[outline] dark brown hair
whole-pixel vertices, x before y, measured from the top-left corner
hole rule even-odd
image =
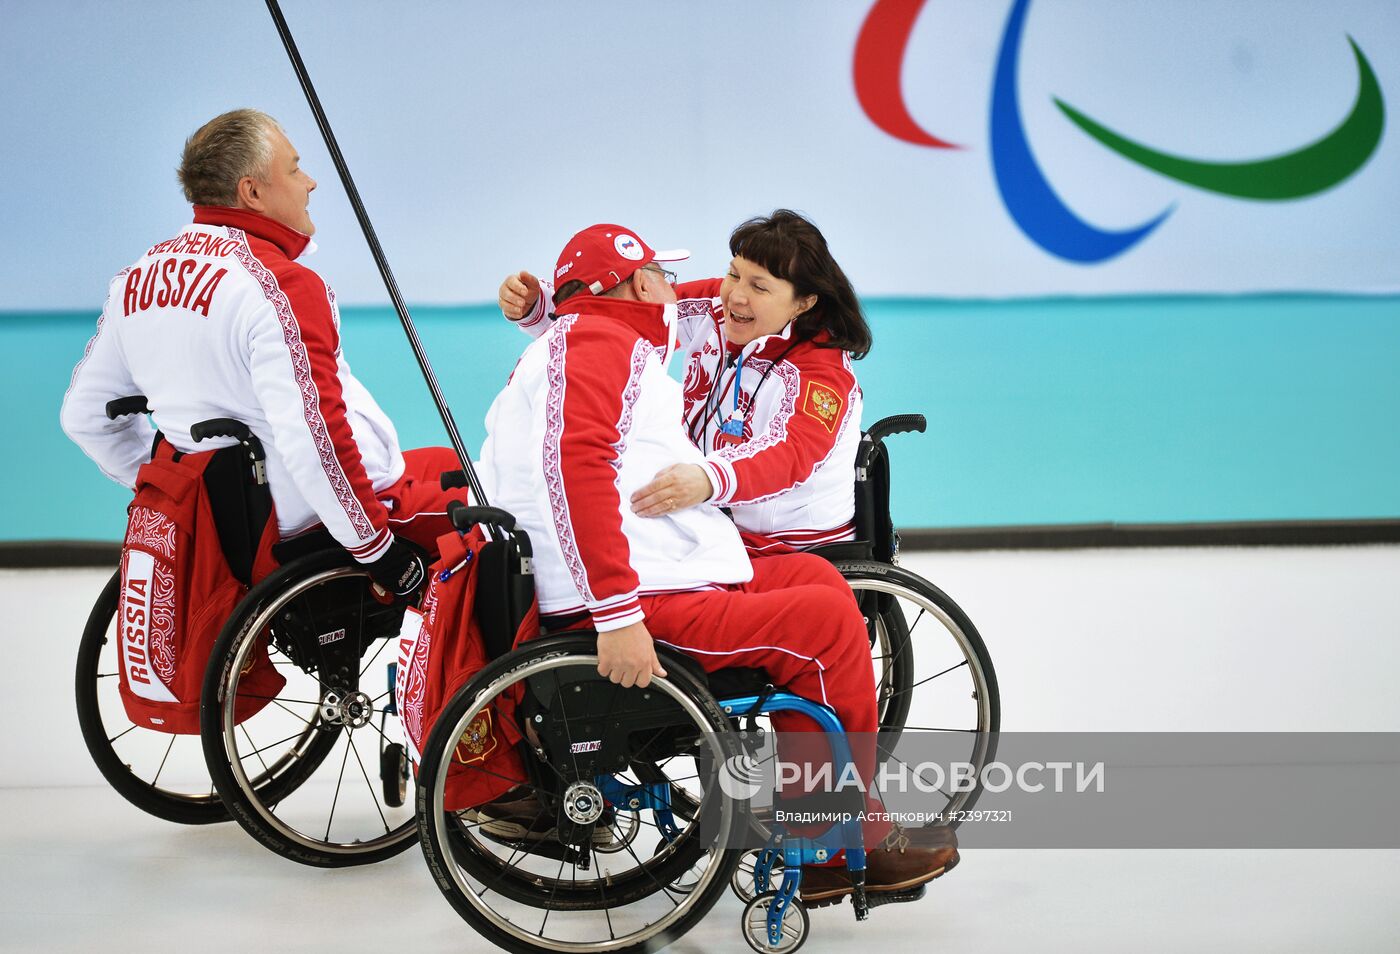
[[[770,216],[752,218],[740,224],[731,234],[729,246],[732,255],[754,262],[776,277],[792,283],[796,297],[816,295],[816,303],[795,320],[795,334],[800,338],[811,338],[824,329],[832,339],[820,346],[844,349],[855,359],[864,358],[873,344],[872,335],[852,286],[839,265],[834,259],[822,234],[814,224],[799,213],[786,209],[777,209]]]

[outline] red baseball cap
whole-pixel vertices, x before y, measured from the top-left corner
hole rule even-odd
[[[575,280],[583,282],[592,294],[598,295],[622,283],[640,268],[651,262],[671,262],[687,260],[690,256],[689,251],[680,249],[655,251],[638,237],[635,232],[615,224],[596,224],[574,235],[559,255],[554,276],[556,287]]]

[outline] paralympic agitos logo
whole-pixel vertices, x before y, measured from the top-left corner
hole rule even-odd
[[[1233,162],[1201,161],[1155,149],[1113,131],[1057,97],[1054,102],[1069,121],[1104,146],[1132,162],[1187,185],[1240,199],[1283,201],[1308,197],[1337,185],[1358,171],[1372,156],[1381,138],[1385,109],[1378,81],[1360,47],[1348,37],[1357,65],[1359,88],[1351,111],[1330,133],[1293,151],[1269,157]],[[1077,215],[1056,193],[1036,160],[1025,132],[1017,90],[1019,52],[1030,0],[1015,0],[1000,41],[991,96],[990,149],[994,175],[1004,205],[1019,228],[1044,250],[1069,261],[1088,265],[1112,259],[1143,240],[1169,217],[1173,206],[1131,229],[1113,230],[1098,228]],[[936,149],[962,148],[928,133],[909,115],[901,90],[901,72],[910,35],[926,0],[876,0],[859,33],[854,56],[855,89],[864,112],[879,129],[904,142]]]

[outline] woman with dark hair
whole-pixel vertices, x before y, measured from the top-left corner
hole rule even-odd
[[[684,387],[684,426],[706,456],[703,465],[679,464],[663,469],[651,482],[629,494],[633,511],[644,516],[655,516],[705,502],[728,509],[753,553],[789,552],[854,538],[854,462],[860,436],[861,393],[850,363],[866,355],[873,341],[855,293],[816,225],[794,211],[782,209],[741,223],[729,237],[732,259],[725,277],[676,284],[679,345],[687,360]],[[544,301],[554,290],[525,271],[506,278],[498,298],[503,312],[530,334],[541,334],[549,323]]]

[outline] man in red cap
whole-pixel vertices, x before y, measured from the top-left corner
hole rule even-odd
[[[525,352],[489,412],[480,470],[492,503],[511,512],[533,540],[537,592],[542,615],[564,618],[586,612],[598,634],[599,672],[620,685],[646,687],[654,675],[665,675],[653,647],[657,640],[691,655],[708,671],[732,667],[760,668],[791,692],[832,706],[848,732],[874,734],[877,730],[876,699],[868,636],[862,616],[843,578],[828,562],[806,553],[767,557],[751,564],[734,525],[715,507],[689,507],[659,518],[638,517],[626,503],[666,465],[703,460],[681,426],[682,386],[665,372],[676,343],[675,277],[660,264],[686,259],[685,251],[656,252],[630,229],[603,223],[578,232],[567,244],[555,265],[555,322]],[[940,875],[957,861],[956,849],[946,841],[921,845],[883,822],[867,822],[867,891],[905,891]],[[802,880],[804,901],[833,902],[852,891],[841,869],[815,869]],[[514,821],[528,834],[542,832],[529,805],[518,808],[516,819],[501,819],[500,806],[481,809],[483,820]],[[779,732],[811,729],[807,717],[783,712],[771,717]],[[862,759],[862,775],[869,780],[874,769],[873,742]]]

